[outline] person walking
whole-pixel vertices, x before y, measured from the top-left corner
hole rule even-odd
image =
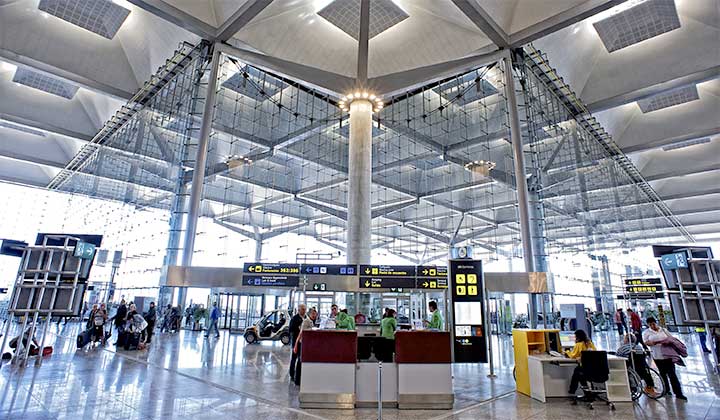
[[[298,307],[297,313],[292,317],[289,326],[289,330],[291,338],[291,358],[289,370],[289,375],[291,380],[294,381],[296,367],[297,357],[297,353],[293,351],[298,339],[300,333],[300,329],[306,315],[307,309],[305,304],[300,304]]]
[[[623,308],[618,308],[614,316],[614,320],[620,337],[623,337],[625,333],[626,325],[626,320],[625,315],[622,309]]]
[[[630,327],[635,337],[636,342],[642,345],[643,344],[642,335],[642,322],[639,315],[634,311],[628,307],[627,312],[630,319]]]
[[[122,299],[119,306],[113,319],[115,326],[119,334],[124,328],[125,323],[127,314],[127,308],[126,303],[124,299]]]
[[[149,310],[147,312],[144,316],[144,318],[148,325],[145,330],[146,338],[145,343],[150,345],[153,333],[157,318],[157,313],[155,303],[151,302],[149,306]]]
[[[215,332],[215,338],[219,338],[220,334],[219,335],[219,330],[217,325],[220,315],[220,311],[217,306],[217,303],[213,303],[213,308],[210,315],[210,324],[204,337],[208,337],[210,333],[214,328]]]
[[[697,327],[696,326],[695,331],[698,335],[702,350],[705,353],[711,353],[711,351],[707,346],[707,333],[705,328],[703,327]]]
[[[676,345],[672,342],[677,340],[665,329],[660,327],[652,316],[645,320],[649,328],[644,331],[643,338],[646,345],[650,347],[651,353],[663,381],[667,390],[672,386],[672,391],[677,399],[687,401],[687,397],[683,393],[675,368],[675,362],[683,363],[680,357],[674,349]],[[669,391],[667,395],[672,395]]]

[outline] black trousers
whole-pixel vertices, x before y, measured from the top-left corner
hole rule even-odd
[[[296,361],[295,374],[293,378],[295,384],[299,386],[301,382],[301,376],[302,364],[301,357],[302,347],[302,343],[298,343],[298,351],[296,355]]]
[[[151,321],[153,322],[148,322],[148,325],[144,332],[144,333],[146,337],[145,342],[147,343],[151,343],[154,330],[155,326],[155,321]]]
[[[675,366],[672,359],[654,359],[659,371],[661,377],[664,383],[666,389],[672,388],[673,393],[677,396],[682,396],[684,395],[682,391],[680,383],[676,373]]]
[[[647,386],[651,387],[655,386],[653,379],[648,369],[646,361],[645,356],[641,354],[632,353],[631,356],[634,360],[635,365],[634,369],[639,376],[644,380]],[[626,363],[628,367],[632,367],[632,363],[629,359]]]
[[[290,378],[294,381],[296,370],[296,365],[298,358],[298,354],[293,351],[294,347],[295,343],[296,345],[297,338],[292,336],[291,341],[291,357],[289,371]]]
[[[587,386],[587,382],[584,377],[581,366],[578,365],[574,370],[571,380],[569,391],[568,390],[569,394],[575,394],[577,390],[579,384],[582,384],[583,386]]]

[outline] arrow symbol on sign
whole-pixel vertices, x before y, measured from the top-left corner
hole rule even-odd
[[[369,287],[370,286],[370,282],[368,281],[365,282],[365,287]]]
[[[429,284],[427,283],[429,282],[424,282],[423,285],[423,287],[427,288]]]
[[[249,267],[248,271],[253,272],[254,270],[254,266],[250,266],[252,267]]]
[[[428,270],[426,268],[424,271],[423,269],[423,274],[426,275],[428,274]]]
[[[365,274],[369,274],[370,273],[370,269],[368,268],[366,268],[365,273]]]

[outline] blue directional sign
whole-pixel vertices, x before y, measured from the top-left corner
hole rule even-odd
[[[354,276],[358,274],[358,265],[344,265],[322,264],[302,264],[300,271],[302,274],[311,275],[327,275],[342,276],[349,275]]]
[[[666,254],[661,257],[661,265],[663,269],[668,269],[688,268],[688,263],[686,254],[681,252],[681,253]]]
[[[75,247],[73,255],[77,258],[84,259],[92,259],[94,256],[96,247],[92,244],[82,241],[78,241]]]

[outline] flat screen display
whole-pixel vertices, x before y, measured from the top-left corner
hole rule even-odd
[[[561,331],[560,334],[561,346],[564,347],[573,347],[575,344],[575,333],[572,331]]]
[[[455,302],[455,319],[454,321],[456,325],[479,325],[483,324],[482,305],[480,302]]]

